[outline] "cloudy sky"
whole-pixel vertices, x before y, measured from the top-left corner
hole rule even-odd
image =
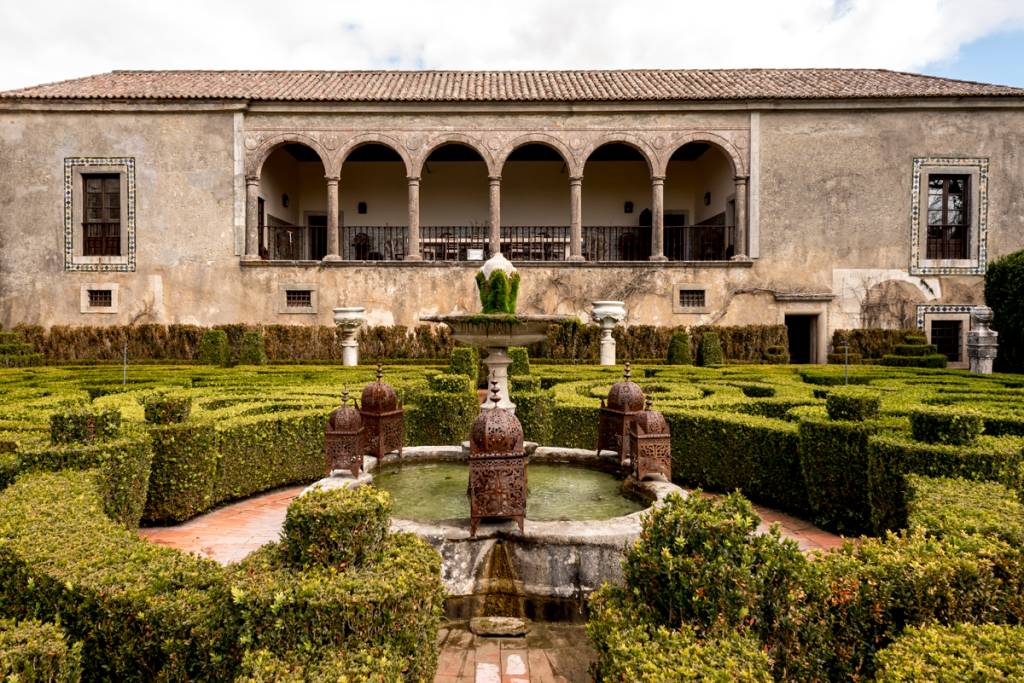
[[[199,0],[158,3],[141,0],[0,0],[0,90],[119,69],[546,69],[611,68],[846,67],[879,67],[1024,86],[1024,0],[571,0]]]

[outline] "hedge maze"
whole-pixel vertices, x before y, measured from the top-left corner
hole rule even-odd
[[[1016,624],[1024,620],[1024,511],[1019,500],[1024,474],[1024,378],[1011,375],[976,376],[941,369],[860,365],[850,368],[847,387],[843,367],[637,365],[633,375],[672,427],[674,476],[681,485],[746,497],[807,518],[833,531],[869,537],[813,563],[775,535],[751,536],[749,502],[734,495],[718,502],[676,501],[649,523],[648,538],[626,558],[632,591],[603,590],[593,600],[591,630],[604,679],[619,680],[662,668],[669,680],[728,667],[733,680],[896,679],[936,643],[950,642],[949,667],[970,655],[965,627],[942,629],[932,624],[1000,624],[982,634],[988,643],[1020,644]],[[0,370],[0,620],[29,658],[53,650],[48,670],[82,672],[83,679],[156,680],[384,680],[429,678],[437,653],[432,646],[442,606],[438,555],[413,537],[386,535],[387,500],[311,500],[291,513],[286,538],[228,569],[141,541],[132,530],[140,524],[178,523],[228,501],[322,476],[323,424],[345,386],[354,392],[374,379],[374,369],[321,366],[155,366],[133,367],[124,386],[119,366],[35,367]],[[600,399],[621,376],[621,368],[535,363],[519,356],[509,385],[528,439],[552,445],[594,448]],[[408,444],[443,444],[461,442],[477,410],[476,355],[459,351],[446,366],[390,365],[384,372],[405,406]],[[985,665],[1021,674],[1012,655],[995,651]],[[656,559],[673,538],[688,538],[669,566]],[[316,628],[280,619],[280,604],[308,617]],[[705,553],[694,540],[703,536],[717,559],[688,560]],[[377,531],[362,539],[347,531],[361,524]],[[338,555],[327,547],[340,538],[352,552]]]

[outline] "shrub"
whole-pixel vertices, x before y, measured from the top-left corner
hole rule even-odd
[[[476,281],[483,314],[515,314],[520,283],[520,276],[516,271],[506,274],[502,269],[495,269],[490,274],[489,278],[485,277],[482,271],[477,272]]]
[[[717,333],[708,329],[700,336],[699,355],[698,359],[701,366],[711,366],[723,364],[724,360],[721,344]]]
[[[884,355],[880,363],[885,366],[902,367],[945,368],[949,360],[942,354],[931,354],[933,355],[916,356]]]
[[[878,672],[876,680],[882,683],[894,683],[918,681],[932,681],[938,683],[958,683],[966,681],[1024,680],[1024,626],[955,624],[950,626],[936,625],[909,629],[877,655]]]
[[[363,683],[395,683],[402,680],[406,662],[388,647],[367,648],[358,646],[344,651],[327,648],[297,654],[284,658],[279,657],[265,649],[247,653],[243,659],[241,673],[234,683],[336,683],[340,682]]]
[[[693,361],[690,346],[690,338],[688,332],[684,329],[673,331],[669,344],[666,363],[670,365],[692,365]]]
[[[62,632],[58,627],[33,620],[24,621],[19,623],[9,620],[0,619],[0,679],[14,683],[78,683],[81,677],[81,644],[70,645]]]
[[[869,528],[870,514],[868,508],[868,440],[872,427],[864,422],[827,421],[808,418],[799,422],[799,453],[809,506],[817,522],[823,526],[846,533],[859,533]]]
[[[184,521],[212,507],[218,456],[216,432],[213,423],[192,421],[185,423],[173,423],[152,427],[149,432],[153,445],[153,458],[143,519],[151,522]]]
[[[852,365],[860,365],[863,361],[861,354],[851,353],[847,354],[841,352],[837,353],[828,353],[827,360],[829,364],[843,365],[847,364]]]
[[[932,408],[916,408],[910,411],[909,416],[913,439],[924,442],[957,445],[971,445],[983,431],[984,424],[982,416],[973,410],[961,408]]]
[[[996,482],[983,482],[949,478],[937,478],[914,475],[907,475],[907,523],[909,528],[940,536],[956,536],[962,533],[974,533],[1001,538],[1011,544],[1024,545],[1024,507],[1015,492]]]
[[[43,471],[55,471],[68,468],[78,470],[97,468],[97,480],[104,509],[110,517],[131,528],[137,527],[146,503],[149,478],[153,454],[151,441],[147,434],[133,432],[120,439],[101,441],[84,444],[70,444],[26,448],[18,455],[22,470]]]
[[[64,472],[26,474],[0,494],[0,528],[4,529],[0,550],[0,601],[6,613],[20,619],[57,620],[70,638],[82,642],[82,668],[86,680],[152,681],[157,680],[230,680],[237,663],[238,635],[229,606],[230,601],[219,565],[143,541],[134,531],[119,526],[105,516],[95,473]]]
[[[829,416],[833,420],[864,421],[878,416],[881,404],[880,396],[876,390],[853,386],[855,387],[838,387],[830,391],[826,398],[826,406]]]
[[[775,345],[767,347],[765,354],[765,361],[770,364],[789,364],[790,360],[788,349],[784,346]]]
[[[909,344],[905,343],[896,345],[894,349],[894,355],[913,357],[918,357],[938,354],[938,346],[931,344]]]
[[[21,464],[18,456],[14,453],[0,453],[0,490],[12,483],[21,468]]]
[[[841,356],[843,355],[843,341],[848,341],[851,358],[855,355],[871,360],[877,360],[886,355],[893,355],[898,344],[903,343],[907,330],[898,329],[860,328],[861,329],[835,330],[832,337],[832,352]]]
[[[225,366],[229,365],[231,356],[227,333],[223,330],[217,329],[209,329],[203,333],[198,352],[198,359],[200,363],[207,365]]]
[[[815,601],[830,627],[830,634],[822,643],[823,649],[815,656],[825,662],[819,678],[823,680],[870,680],[874,672],[876,652],[889,644],[908,627],[924,625],[939,620],[946,622],[1019,622],[1024,613],[1024,557],[1020,548],[978,536],[938,539],[917,533],[883,539],[863,539],[857,544],[849,544],[812,565],[824,579],[825,593]]]
[[[143,403],[145,419],[147,423],[158,425],[180,423],[188,419],[191,411],[192,398],[185,396],[169,396],[165,394],[154,394],[144,398]]]
[[[653,508],[645,521],[641,535],[623,562],[623,575],[634,600],[650,608],[656,623],[674,628],[687,623],[701,636],[722,634],[742,626],[767,635],[775,628],[776,620],[788,611],[789,584],[796,581],[804,560],[794,542],[779,542],[777,529],[765,535],[754,534],[761,520],[746,499],[734,493],[720,500],[705,498],[698,491],[684,499],[676,495],[669,496],[660,507]]]
[[[999,332],[998,343],[997,369],[1004,372],[1024,372],[1024,303],[1020,294],[1024,289],[1024,251],[1018,251],[1002,257],[988,264],[985,276],[985,302],[993,311],[992,328]]]
[[[878,534],[885,530],[906,528],[908,521],[907,498],[907,475],[914,474],[937,477],[954,477],[975,480],[997,480],[1020,467],[1023,461],[1020,444],[1012,439],[998,439],[983,437],[976,446],[969,447],[921,443],[897,434],[872,436],[869,445],[868,476],[868,495],[871,513],[872,526]]]
[[[552,443],[553,434],[554,399],[551,390],[540,390],[539,378],[529,377],[512,377],[511,399],[516,405],[516,415],[522,426],[525,440],[544,445]],[[517,382],[521,379],[530,379],[535,381],[536,385],[525,385]]]
[[[673,683],[684,680],[757,682],[768,683],[773,680],[768,657],[760,648],[760,643],[754,638],[730,633],[718,638],[699,640],[691,628],[685,625],[678,628],[668,628],[648,622],[640,609],[633,607],[620,589],[606,586],[591,596],[587,633],[598,656],[594,667],[595,679],[599,681],[625,681],[641,683]]]
[[[118,409],[99,409],[89,404],[69,405],[64,409],[50,416],[50,438],[52,444],[66,444],[78,442],[91,442],[96,439],[116,438],[120,430],[121,414]]]
[[[464,374],[439,374],[441,373],[428,376],[427,381],[430,390],[443,393],[468,393],[473,392],[473,384]]]
[[[330,566],[342,569],[348,566],[361,564],[378,553],[390,525],[391,504],[389,493],[370,486],[361,486],[351,489],[314,490],[300,496],[289,505],[284,524],[282,552],[292,566],[299,568],[314,566]]]
[[[241,342],[241,347],[239,353],[239,363],[245,365],[263,365],[267,363],[267,357],[264,338],[258,331],[246,331],[243,336]]]
[[[316,565],[297,571],[287,560],[282,544],[268,544],[230,569],[234,607],[241,621],[241,637],[254,650],[266,650],[282,658],[294,653],[388,647],[392,660],[400,665],[406,680],[415,681],[433,676],[437,655],[437,630],[442,613],[444,594],[440,578],[441,558],[428,544],[410,534],[393,534],[386,537],[379,552],[363,564],[342,570]]]
[[[474,386],[477,381],[479,369],[479,355],[478,350],[474,347],[456,347],[451,350],[450,358],[449,373],[455,375],[464,375],[470,378]]]
[[[530,361],[528,351],[526,347],[509,347],[508,352],[511,362],[507,371],[509,376],[530,375]]]

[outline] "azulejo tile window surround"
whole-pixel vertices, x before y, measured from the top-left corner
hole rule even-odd
[[[64,159],[64,251],[66,271],[108,272],[130,272],[136,269],[135,159],[131,157],[70,157]]]
[[[920,157],[914,159],[912,186],[910,273],[916,275],[980,275],[985,273],[987,257],[988,158]]]
[[[917,306],[917,327],[924,332],[929,342],[939,346],[939,352],[945,354],[949,359],[948,368],[964,368],[968,366],[966,352],[967,335],[970,329],[970,314],[974,306],[959,304],[923,304]]]

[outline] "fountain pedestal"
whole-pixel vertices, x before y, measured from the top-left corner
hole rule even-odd
[[[601,326],[600,355],[600,366],[614,366],[616,362],[616,343],[612,335],[612,331],[615,325],[625,319],[626,313],[623,301],[607,301],[592,301],[592,319]]]
[[[356,335],[357,330],[365,321],[365,307],[339,307],[333,309],[334,319],[335,324],[340,328],[342,336],[342,366],[357,366],[359,362],[359,350]]]
[[[508,385],[508,368],[511,362],[507,347],[486,347],[487,356],[481,360],[487,368],[487,377],[497,383],[499,400],[495,402],[489,401],[481,405],[481,410],[497,408],[508,410],[514,413],[516,405],[510,400],[510,393]]]
[[[998,333],[992,330],[989,326],[993,318],[993,310],[985,305],[972,308],[971,315],[972,328],[968,334],[967,346],[970,372],[976,374],[991,374],[993,370],[993,365],[998,353]]]

